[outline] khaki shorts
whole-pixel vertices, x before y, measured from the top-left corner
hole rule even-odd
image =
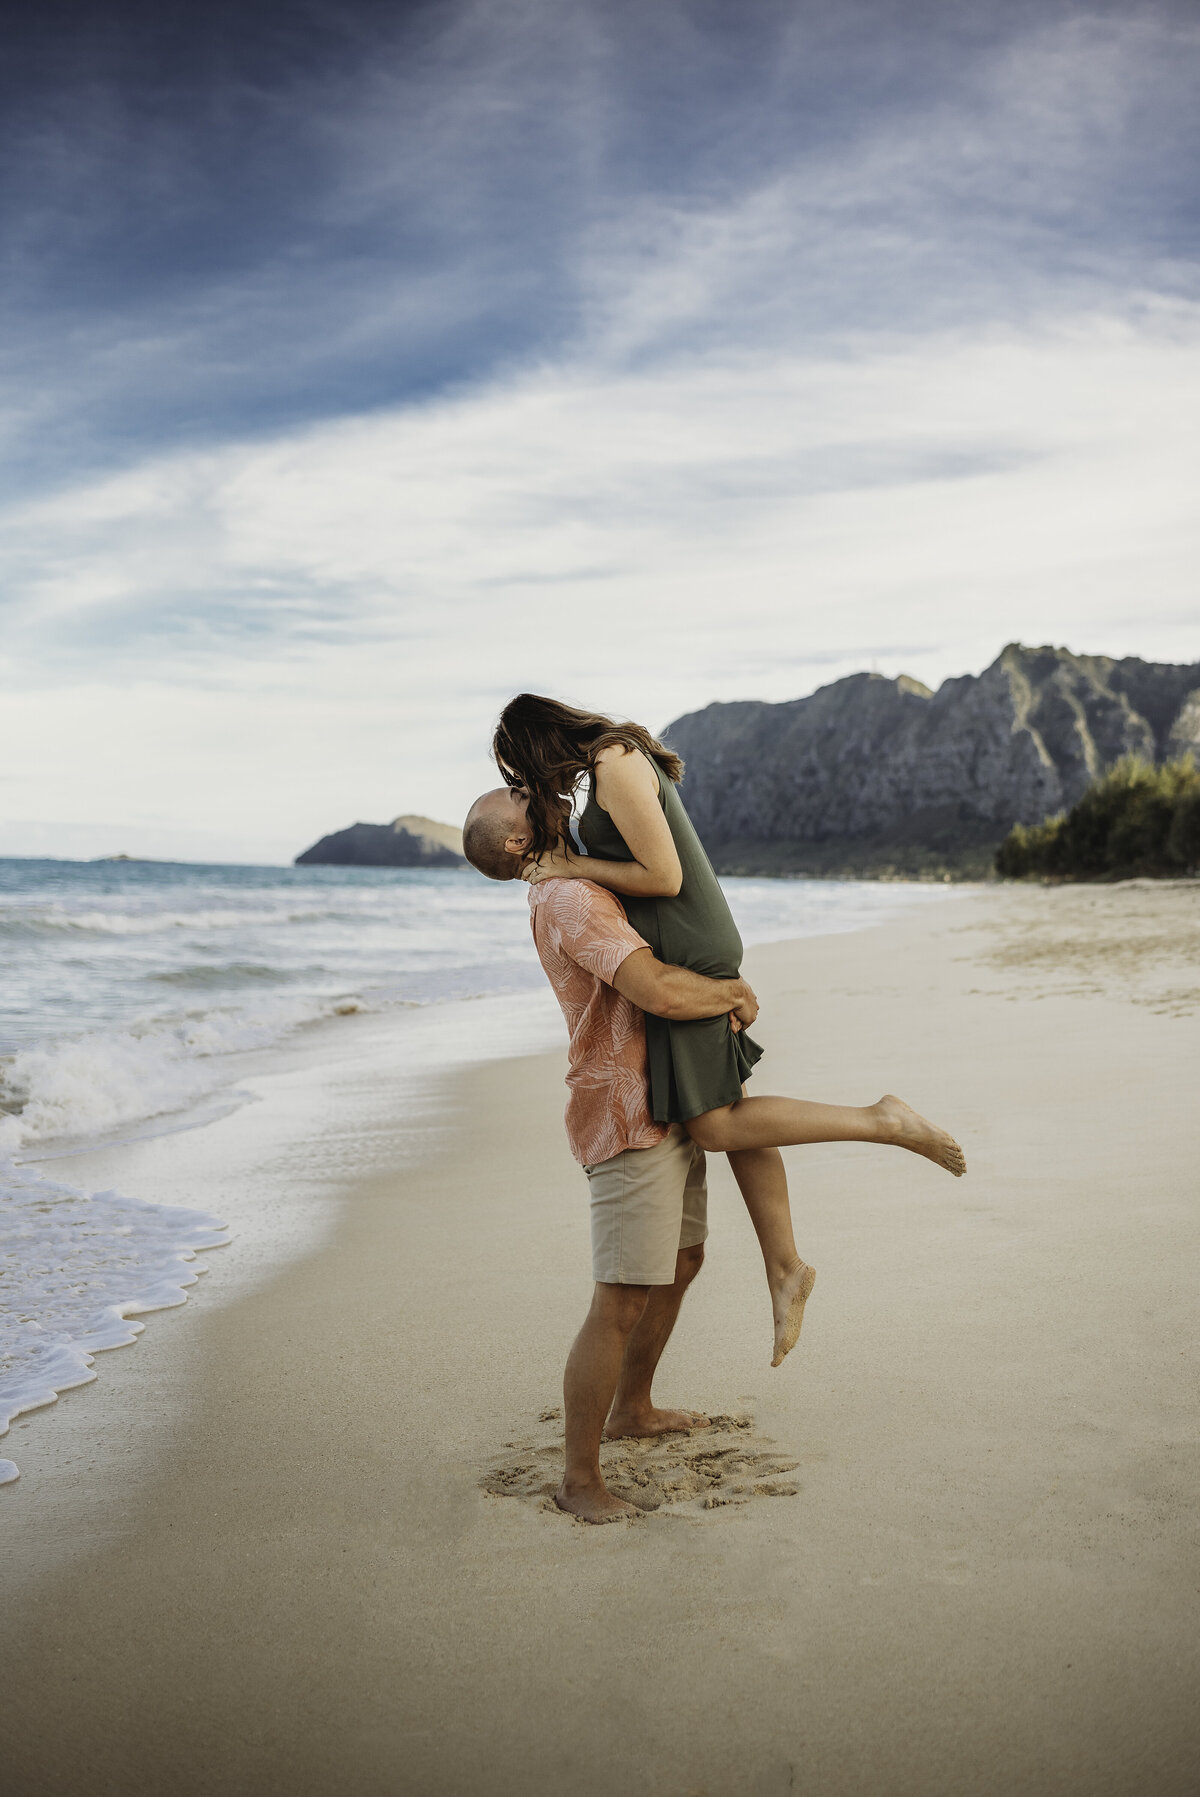
[[[679,1124],[672,1124],[665,1140],[651,1148],[631,1150],[584,1169],[589,1181],[594,1281],[601,1283],[641,1285],[671,1285],[675,1281],[677,1252],[701,1243],[708,1237],[705,1156]]]

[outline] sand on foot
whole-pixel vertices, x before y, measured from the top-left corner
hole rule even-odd
[[[816,1272],[814,1267],[802,1262],[772,1296],[775,1328],[772,1367],[778,1367],[797,1342],[802,1328],[806,1304],[815,1284]]]
[[[630,1414],[616,1413],[611,1414],[603,1429],[603,1440],[613,1440],[627,1438],[649,1438],[672,1433],[688,1433],[709,1427],[711,1418],[701,1412],[655,1409],[646,1412]]]

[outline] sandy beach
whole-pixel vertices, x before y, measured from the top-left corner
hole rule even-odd
[[[102,1357],[99,1380],[13,1428],[22,1479],[2,1492],[6,1797],[161,1791],[175,1797],[426,1797],[650,1794],[654,1797],[1175,1797],[1200,1783],[1196,1422],[1200,1012],[1200,886],[1131,884],[1112,888],[991,888],[868,931],[753,950],[745,969],[761,997],[759,1088],[862,1103],[892,1088],[957,1133],[971,1169],[961,1182],[904,1153],[848,1145],[787,1151],[800,1251],[820,1272],[799,1347],[776,1371],[758,1251],[724,1162],[712,1157],[709,1255],[662,1368],[659,1398],[727,1418],[716,1434],[608,1450],[615,1472],[659,1504],[635,1524],[588,1530],[552,1509],[562,1362],[590,1292],[585,1182],[565,1149],[561,1054],[492,1061],[436,1083],[423,1130],[389,1137],[385,1019],[343,1020],[371,1049],[353,1075],[377,1118],[351,1179],[299,1155],[300,1126],[337,1133],[336,1103],[313,1114],[321,1068],[296,1066],[287,1102],[154,1144],[155,1165],[190,1169],[189,1203],[216,1154],[226,1183],[292,1153],[299,1184],[319,1182],[329,1222],[290,1266],[249,1286],[232,1247],[219,1251],[186,1307],[152,1318],[139,1346]],[[62,1176],[121,1183],[149,1150],[115,1149]]]

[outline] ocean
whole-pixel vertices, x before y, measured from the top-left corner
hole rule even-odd
[[[307,1028],[342,1015],[403,1010],[443,1063],[505,1051],[506,1020],[513,1019],[511,1052],[529,1052],[529,1033],[516,1026],[523,1002],[546,1020],[545,982],[532,945],[524,886],[489,883],[471,871],[0,860],[0,1435],[14,1417],[93,1377],[96,1352],[135,1340],[143,1313],[183,1302],[200,1269],[196,1252],[228,1241],[224,1221],[201,1210],[77,1188],[62,1176],[76,1152],[161,1132],[206,1127],[248,1100],[237,1084],[249,1058],[296,1041]],[[856,930],[950,895],[938,886],[731,878],[723,883],[746,945]],[[0,1483],[17,1476],[13,1462],[0,1460]],[[513,1006],[477,1003],[506,995]]]

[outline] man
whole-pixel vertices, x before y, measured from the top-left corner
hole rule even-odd
[[[758,1002],[743,979],[716,980],[660,962],[628,922],[618,897],[588,880],[549,879],[529,888],[532,928],[539,955],[569,1027],[566,1128],[571,1151],[589,1176],[595,1290],[587,1317],[570,1353],[564,1379],[566,1467],[556,1504],[591,1524],[616,1521],[637,1511],[606,1488],[598,1459],[602,1437],[651,1435],[708,1425],[706,1418],[654,1406],[651,1383],[687,1290],[703,1262],[707,1197],[704,1155],[679,1124],[657,1124],[650,1113],[643,1012],[684,1020],[731,1013],[736,1028],[754,1022]],[[464,825],[464,851],[473,865],[493,879],[517,878],[531,844],[523,795],[502,787],[477,800]]]

